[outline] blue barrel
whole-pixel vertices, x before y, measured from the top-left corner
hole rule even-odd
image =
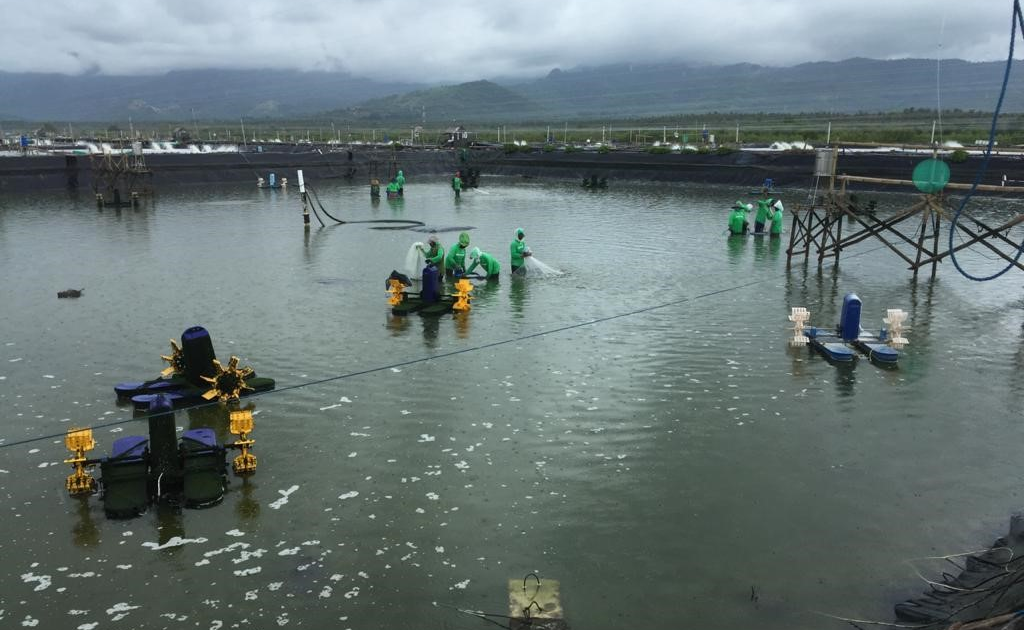
[[[439,282],[440,283],[438,268],[434,264],[429,264],[423,269],[422,278],[421,298],[424,302],[431,303],[438,301],[440,290]]]
[[[859,337],[861,312],[861,299],[854,293],[849,293],[844,297],[839,328],[839,333],[844,341],[851,341],[855,340]]]
[[[271,188],[275,188],[276,186],[276,174],[274,173],[270,173],[269,176],[269,187]]]

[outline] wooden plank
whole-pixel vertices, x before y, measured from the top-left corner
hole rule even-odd
[[[844,182],[852,182],[873,183],[891,185],[895,185],[916,186],[912,180],[906,180],[844,175],[838,175],[836,178]],[[976,186],[976,190],[986,192],[996,192],[1019,193],[1024,194],[1024,187],[1014,186],[983,185]],[[972,184],[948,183],[944,187],[948,189],[967,190],[972,188]]]

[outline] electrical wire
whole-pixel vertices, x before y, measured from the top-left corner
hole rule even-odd
[[[245,399],[250,399],[348,379],[460,355],[487,349],[534,339],[610,321],[638,315],[711,297],[761,284],[761,279],[744,283],[629,311],[566,325],[537,332],[428,356],[421,357],[305,382],[247,395]],[[0,449],[62,437],[66,434],[62,432],[9,442],[0,443]],[[92,426],[95,429],[106,428],[148,419],[149,415],[118,420]],[[207,407],[219,404],[219,402],[208,402],[175,410],[179,411]]]

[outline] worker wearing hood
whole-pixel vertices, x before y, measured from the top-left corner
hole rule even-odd
[[[752,209],[747,204],[743,204],[741,201],[737,200],[734,205],[728,219],[729,232],[733,235],[741,235],[746,233],[749,227],[749,223],[745,214]]]
[[[516,228],[514,238],[510,245],[511,269],[514,274],[524,263],[524,258],[530,256],[531,253],[525,243],[525,231],[521,228]]]
[[[478,247],[474,247],[469,254],[472,263],[466,273],[471,273],[479,266],[484,270],[484,274],[487,279],[498,279],[500,268],[500,264],[497,259],[485,252],[482,252]]]
[[[459,198],[463,184],[460,171],[456,171],[451,181],[451,186],[455,193],[455,197]]]
[[[781,200],[776,200],[771,207],[771,216],[770,214],[771,223],[770,230],[771,238],[779,238],[781,235],[783,227],[783,212],[784,208]]]
[[[397,183],[399,191],[402,191],[404,188],[405,178],[402,170],[398,170],[397,174],[395,178],[395,182]]]
[[[470,243],[470,238],[468,232],[461,232],[458,238],[458,242],[451,247],[448,253],[446,263],[448,274],[457,277],[465,274],[465,259],[468,247]]]
[[[431,264],[437,267],[440,279],[445,276],[445,251],[436,235],[431,234],[428,240],[428,248],[424,249],[423,247],[418,248],[424,253],[426,263]]]
[[[754,234],[764,233],[767,220],[771,218],[773,211],[772,207],[775,201],[770,197],[765,197],[757,201],[758,206],[756,216],[755,214]]]

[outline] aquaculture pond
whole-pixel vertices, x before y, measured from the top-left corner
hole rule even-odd
[[[0,628],[483,628],[492,625],[455,608],[509,614],[508,584],[531,573],[559,582],[566,619],[572,628],[842,628],[836,617],[892,621],[892,605],[927,588],[918,574],[937,580],[942,565],[914,559],[979,549],[1006,531],[1009,514],[1020,507],[1021,371],[1024,366],[1024,308],[1019,271],[989,283],[971,283],[944,262],[935,280],[918,281],[891,252],[870,239],[844,252],[839,264],[786,266],[786,238],[725,237],[728,208],[749,190],[610,182],[608,190],[583,190],[577,183],[485,178],[456,202],[446,180],[409,177],[403,200],[373,202],[363,182],[312,182],[325,209],[342,220],[408,219],[436,227],[446,248],[467,225],[472,245],[495,255],[503,265],[498,283],[477,282],[471,313],[459,318],[393,317],[386,302],[385,280],[425,232],[372,229],[372,224],[303,225],[299,191],[215,186],[164,190],[138,208],[97,209],[89,195],[44,194],[0,197]],[[118,437],[146,433],[146,424],[115,399],[114,383],[157,377],[172,340],[194,325],[206,327],[222,362],[234,355],[277,383],[277,391],[254,397],[257,472],[245,480],[233,476],[223,503],[200,511],[159,504],[135,519],[108,520],[99,500],[66,496],[63,434],[71,426],[94,426],[100,457]],[[787,345],[790,307],[805,306],[818,326],[833,326],[848,291],[862,297],[864,328],[879,328],[889,307],[909,311],[910,343],[895,370],[862,360],[845,367]],[[541,279],[509,275],[509,244],[518,226],[537,259],[563,273]],[[178,411],[178,429],[211,427],[230,440],[223,406]],[[1018,202],[997,199],[976,210],[987,217],[1012,216],[1024,210]],[[912,204],[913,195],[876,195],[882,214]],[[995,268],[990,255],[963,254],[976,271]],[[783,192],[788,209],[805,200],[807,190]],[[85,288],[79,299],[57,299],[58,290]]]

